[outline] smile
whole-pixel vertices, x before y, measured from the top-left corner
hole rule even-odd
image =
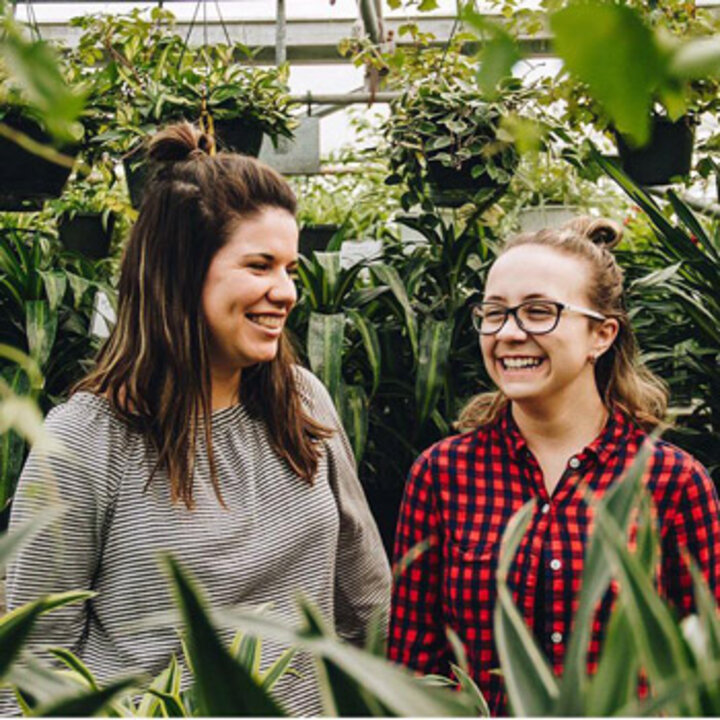
[[[284,323],[285,317],[276,315],[264,314],[247,314],[246,317],[253,323],[265,328],[276,330],[282,328]]]
[[[527,369],[537,368],[544,362],[544,358],[532,357],[508,357],[504,358],[499,358],[503,368],[508,370]]]

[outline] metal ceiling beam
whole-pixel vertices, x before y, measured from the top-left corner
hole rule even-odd
[[[356,20],[351,18],[333,19],[299,19],[287,18],[286,23],[286,33],[285,44],[288,61],[292,63],[316,63],[331,62],[335,63],[345,60],[338,52],[337,47],[340,41],[352,36]],[[274,63],[276,58],[277,30],[275,19],[250,20],[230,19],[225,18],[225,24],[232,40],[258,50],[257,59],[264,63]],[[400,26],[412,20],[420,22],[424,31],[434,33],[440,46],[444,44],[451,33],[455,18],[451,16],[435,16],[430,17],[404,18],[383,18],[384,32],[392,31],[399,47],[405,44],[398,32]],[[72,27],[65,23],[40,21],[39,25],[43,38],[62,40],[72,45],[76,43],[81,33],[80,28]],[[539,33],[531,37],[521,38],[520,42],[528,56],[550,56],[550,33]],[[208,19],[208,42],[225,42],[223,29],[219,21]],[[190,44],[200,44],[203,36],[202,28],[196,27],[190,38]],[[189,26],[188,22],[178,22],[175,27],[179,33],[184,36]]]

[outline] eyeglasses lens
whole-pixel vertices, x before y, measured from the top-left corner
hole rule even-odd
[[[552,303],[536,302],[527,302],[512,308],[493,303],[481,303],[473,307],[472,314],[473,325],[479,333],[489,335],[497,333],[504,325],[509,314],[514,315],[517,323],[521,329],[531,334],[539,334],[550,332],[557,323],[559,312],[558,306]]]

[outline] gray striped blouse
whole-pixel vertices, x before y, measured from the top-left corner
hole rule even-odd
[[[129,430],[102,397],[80,392],[48,414],[46,425],[69,452],[44,458],[33,450],[23,471],[12,512],[12,526],[25,522],[36,510],[60,500],[68,509],[56,524],[26,545],[8,568],[8,605],[10,610],[44,593],[89,588],[98,594],[84,605],[70,606],[46,615],[36,633],[34,649],[55,645],[72,649],[102,681],[135,670],[156,675],[166,667],[172,654],[182,657],[177,631],[168,617],[147,628],[147,619],[174,608],[166,578],[157,560],[162,552],[170,552],[200,583],[213,607],[271,605],[268,614],[297,624],[294,596],[300,590],[313,601],[341,636],[358,643],[373,610],[387,611],[391,576],[382,544],[358,480],[352,454],[331,401],[323,385],[308,371],[298,369],[298,386],[307,409],[317,420],[338,430],[326,444],[314,485],[304,483],[272,449],[263,423],[250,417],[241,404],[212,413],[212,434],[219,481],[227,508],[220,507],[210,483],[207,457],[200,451],[194,478],[195,510],[171,502],[166,476],[161,472],[144,492],[155,456],[142,436]],[[276,699],[293,715],[318,714],[321,710],[311,658],[298,654],[293,663],[299,674],[287,674],[276,686]],[[263,667],[271,663],[284,649],[269,641],[263,641]]]

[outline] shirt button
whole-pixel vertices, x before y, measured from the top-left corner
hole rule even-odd
[[[580,460],[576,457],[571,457],[569,461],[569,467],[573,469],[577,469],[580,465]]]
[[[553,644],[559,644],[563,641],[563,636],[561,632],[556,631],[551,634],[550,638]]]
[[[546,503],[541,506],[541,512],[542,514],[546,514],[548,513],[550,509],[550,505],[547,503]]]
[[[550,568],[553,570],[558,570],[562,567],[562,563],[559,559],[555,558],[550,561]]]

